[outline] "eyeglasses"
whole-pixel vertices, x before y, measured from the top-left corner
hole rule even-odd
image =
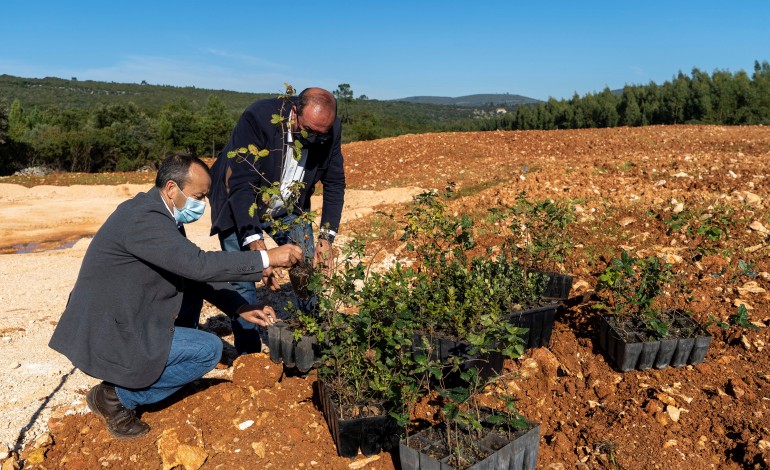
[[[300,117],[298,114],[296,117],[298,125],[301,131],[297,133],[305,140],[310,144],[323,143],[327,141],[332,137],[330,133],[321,133],[305,127],[300,121]],[[301,134],[304,132],[305,135]]]
[[[190,196],[186,196],[188,195],[182,190],[180,185],[174,181],[172,180],[177,187],[180,193],[186,198],[191,197],[196,200],[201,201],[202,201],[207,198],[208,198],[208,194],[194,194]]]

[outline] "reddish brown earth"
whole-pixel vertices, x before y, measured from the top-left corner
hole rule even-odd
[[[530,199],[564,199],[575,203],[578,220],[569,230],[578,244],[564,268],[576,277],[571,297],[559,311],[550,347],[529,350],[522,359],[509,362],[505,382],[518,398],[520,413],[541,423],[540,468],[702,469],[768,468],[770,464],[770,363],[768,348],[770,264],[768,260],[770,130],[765,127],[672,126],[599,130],[421,134],[345,145],[344,150],[349,188],[377,190],[405,186],[442,188],[448,179],[457,182],[460,196],[450,202],[453,210],[480,213],[492,204],[509,203],[523,190]],[[92,414],[57,415],[49,424],[50,433],[24,449],[20,457],[43,468],[259,468],[398,468],[391,454],[352,460],[337,457],[328,429],[312,397],[313,377],[281,377],[281,369],[261,354],[236,360],[231,380],[204,379],[173,399],[145,411],[142,416],[153,428],[149,435],[133,441],[111,440],[101,421]],[[672,304],[688,308],[701,323],[713,317],[724,322],[743,303],[757,329],[708,327],[715,340],[701,366],[619,373],[598,348],[594,285],[604,268],[623,248],[638,256],[659,255],[672,262],[686,284],[689,298],[671,299]],[[380,259],[401,253],[397,231],[376,213],[350,222],[342,232],[365,235]],[[701,221],[721,219],[727,235],[713,242],[702,235],[667,231],[664,222],[682,209],[696,212]],[[739,260],[752,265],[755,277],[739,267]],[[250,420],[254,424],[242,430],[238,426]],[[403,205],[383,208],[397,213]],[[490,243],[479,235],[478,244]]]

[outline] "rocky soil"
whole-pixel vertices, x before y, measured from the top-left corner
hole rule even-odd
[[[578,244],[563,267],[576,278],[571,296],[559,310],[550,347],[529,350],[522,359],[507,362],[505,381],[519,399],[517,405],[524,416],[541,423],[539,468],[768,468],[770,464],[770,361],[767,356],[770,266],[768,259],[770,131],[763,127],[668,126],[597,130],[419,134],[344,146],[350,197],[342,232],[365,236],[380,261],[391,262],[402,255],[397,232],[375,208],[398,213],[417,188],[442,188],[448,179],[456,182],[460,196],[451,201],[452,210],[479,213],[491,205],[511,203],[522,190],[531,199],[553,198],[573,202],[578,220],[568,230]],[[337,457],[328,429],[314,401],[314,376],[288,377],[262,354],[223,360],[222,367],[168,401],[142,413],[153,429],[147,436],[130,442],[111,440],[102,423],[85,409],[83,395],[94,382],[45,346],[73,283],[90,234],[121,200],[146,187],[23,187],[0,184],[0,230],[8,250],[0,258],[0,278],[5,288],[0,295],[0,352],[4,358],[0,399],[8,425],[0,430],[0,440],[9,450],[4,466],[20,460],[44,468],[255,468],[398,468],[391,453],[349,460]],[[727,321],[727,330],[713,324],[707,328],[714,338],[705,361],[697,366],[620,373],[597,346],[597,276],[622,249],[638,256],[658,255],[673,263],[686,285],[686,295],[671,301],[687,308],[699,322]],[[220,315],[208,308],[202,326],[231,341]],[[187,233],[205,249],[217,249],[202,221]],[[745,305],[755,330],[729,324],[739,305]],[[355,191],[371,196],[365,203],[353,203]],[[673,227],[671,221],[688,215],[683,227]],[[71,240],[81,240],[56,251],[49,248]],[[280,304],[285,294],[264,298]],[[51,240],[50,245],[27,245]]]

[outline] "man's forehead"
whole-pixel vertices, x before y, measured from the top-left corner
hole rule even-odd
[[[211,179],[208,173],[202,168],[198,165],[192,165],[188,176],[188,180],[187,184],[193,188],[197,190],[202,190],[206,193],[211,184]]]
[[[331,128],[334,122],[334,118],[331,113],[328,112],[319,107],[309,110],[302,115],[303,121],[306,120],[308,125],[320,129],[327,129]]]

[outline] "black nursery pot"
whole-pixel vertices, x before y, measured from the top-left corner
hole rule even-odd
[[[320,353],[316,337],[303,335],[299,341],[294,340],[293,332],[287,324],[279,321],[278,323],[268,326],[267,330],[270,359],[275,363],[283,363],[285,367],[291,368],[295,368],[304,373],[312,369],[320,359]]]
[[[539,347],[548,347],[551,339],[555,318],[555,314],[559,304],[555,302],[527,309],[513,312],[507,317],[511,323],[515,326],[529,329],[523,336],[524,344],[527,349]]]
[[[378,454],[382,451],[389,451],[396,446],[402,434],[402,430],[381,404],[368,404],[364,406],[357,407],[358,414],[363,416],[346,418],[340,414],[340,409],[328,387],[321,381],[317,381],[315,386],[324,416],[340,456],[352,458],[361,453],[367,456]],[[372,415],[366,416],[365,413],[371,413],[377,411]]]
[[[487,429],[485,434],[476,444],[477,450],[486,455],[484,459],[473,464],[467,469],[478,470],[531,470],[536,468],[538,455],[540,432],[540,426],[536,423],[529,423],[529,427],[516,435],[512,439],[499,432]],[[447,463],[451,457],[445,443],[438,434],[429,429],[401,440],[399,444],[399,457],[402,470],[447,470],[455,468]]]
[[[671,328],[672,336],[661,340],[653,340],[647,339],[646,335],[635,326],[629,323],[619,324],[613,315],[605,315],[600,317],[599,334],[599,345],[623,372],[637,369],[644,370],[654,367],[660,369],[670,366],[681,367],[687,364],[694,365],[701,363],[704,359],[711,342],[712,338],[702,327],[690,317],[674,315]]]
[[[573,277],[569,275],[555,272],[543,272],[547,279],[547,283],[544,291],[542,297],[546,299],[567,300],[569,297],[573,282]]]

